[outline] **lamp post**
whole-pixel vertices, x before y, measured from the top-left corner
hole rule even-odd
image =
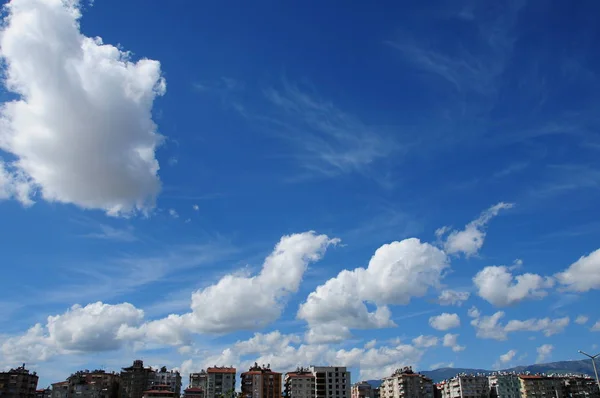
[[[580,350],[578,352],[581,354],[586,356],[590,358],[592,362],[596,380],[599,390],[600,388],[600,380],[598,374],[598,373],[595,362],[596,357],[600,356],[600,353],[593,355],[588,354]]]

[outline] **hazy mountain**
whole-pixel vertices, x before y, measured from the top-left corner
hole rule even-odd
[[[578,360],[574,361],[562,361],[549,363],[515,367],[503,370],[506,371],[540,373],[569,373],[586,374],[594,377],[594,372],[591,360]],[[419,372],[431,378],[436,382],[450,378],[460,373],[492,373],[493,370],[463,368],[442,368],[434,370]],[[382,381],[379,380],[367,380],[371,385],[378,387]]]

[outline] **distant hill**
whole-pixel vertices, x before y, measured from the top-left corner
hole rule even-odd
[[[594,375],[593,368],[591,360],[578,360],[574,361],[564,361],[524,366],[519,366],[502,370],[505,371],[512,371],[522,373],[528,372],[533,373],[563,373],[586,374],[593,377]],[[451,378],[460,373],[492,373],[492,370],[464,368],[442,368],[434,370],[420,372],[436,382]],[[376,388],[381,384],[381,380],[368,380],[369,383]]]

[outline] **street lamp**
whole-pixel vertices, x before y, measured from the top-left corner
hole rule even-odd
[[[578,352],[590,358],[592,361],[594,371],[597,384],[600,390],[600,380],[598,374],[598,373],[595,362],[595,358],[599,356],[600,356],[600,353],[593,355],[588,354],[580,350]]]

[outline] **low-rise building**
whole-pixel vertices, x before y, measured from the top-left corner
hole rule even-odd
[[[5,372],[0,372],[0,396],[3,398],[35,398],[36,394],[38,379],[36,372],[31,372],[25,368],[25,363],[21,367],[15,368]]]
[[[381,398],[433,398],[433,381],[426,376],[413,372],[412,367],[404,367],[406,368],[397,369],[391,376],[383,378],[380,388],[380,394]]]
[[[286,398],[315,398],[315,377],[309,368],[298,367],[294,372],[285,373],[284,394]]]
[[[188,387],[188,388],[184,390],[184,398],[204,398],[205,391],[201,388],[197,387]]]
[[[175,392],[171,391],[171,387],[167,385],[153,385],[150,390],[144,391],[141,398],[175,398]]]
[[[52,383],[52,387],[51,398],[68,398],[69,396],[69,382],[67,381],[61,381],[63,382]]]
[[[374,396],[377,389],[373,388],[371,384],[366,381],[361,381],[352,385],[351,390],[351,398],[375,398]]]

